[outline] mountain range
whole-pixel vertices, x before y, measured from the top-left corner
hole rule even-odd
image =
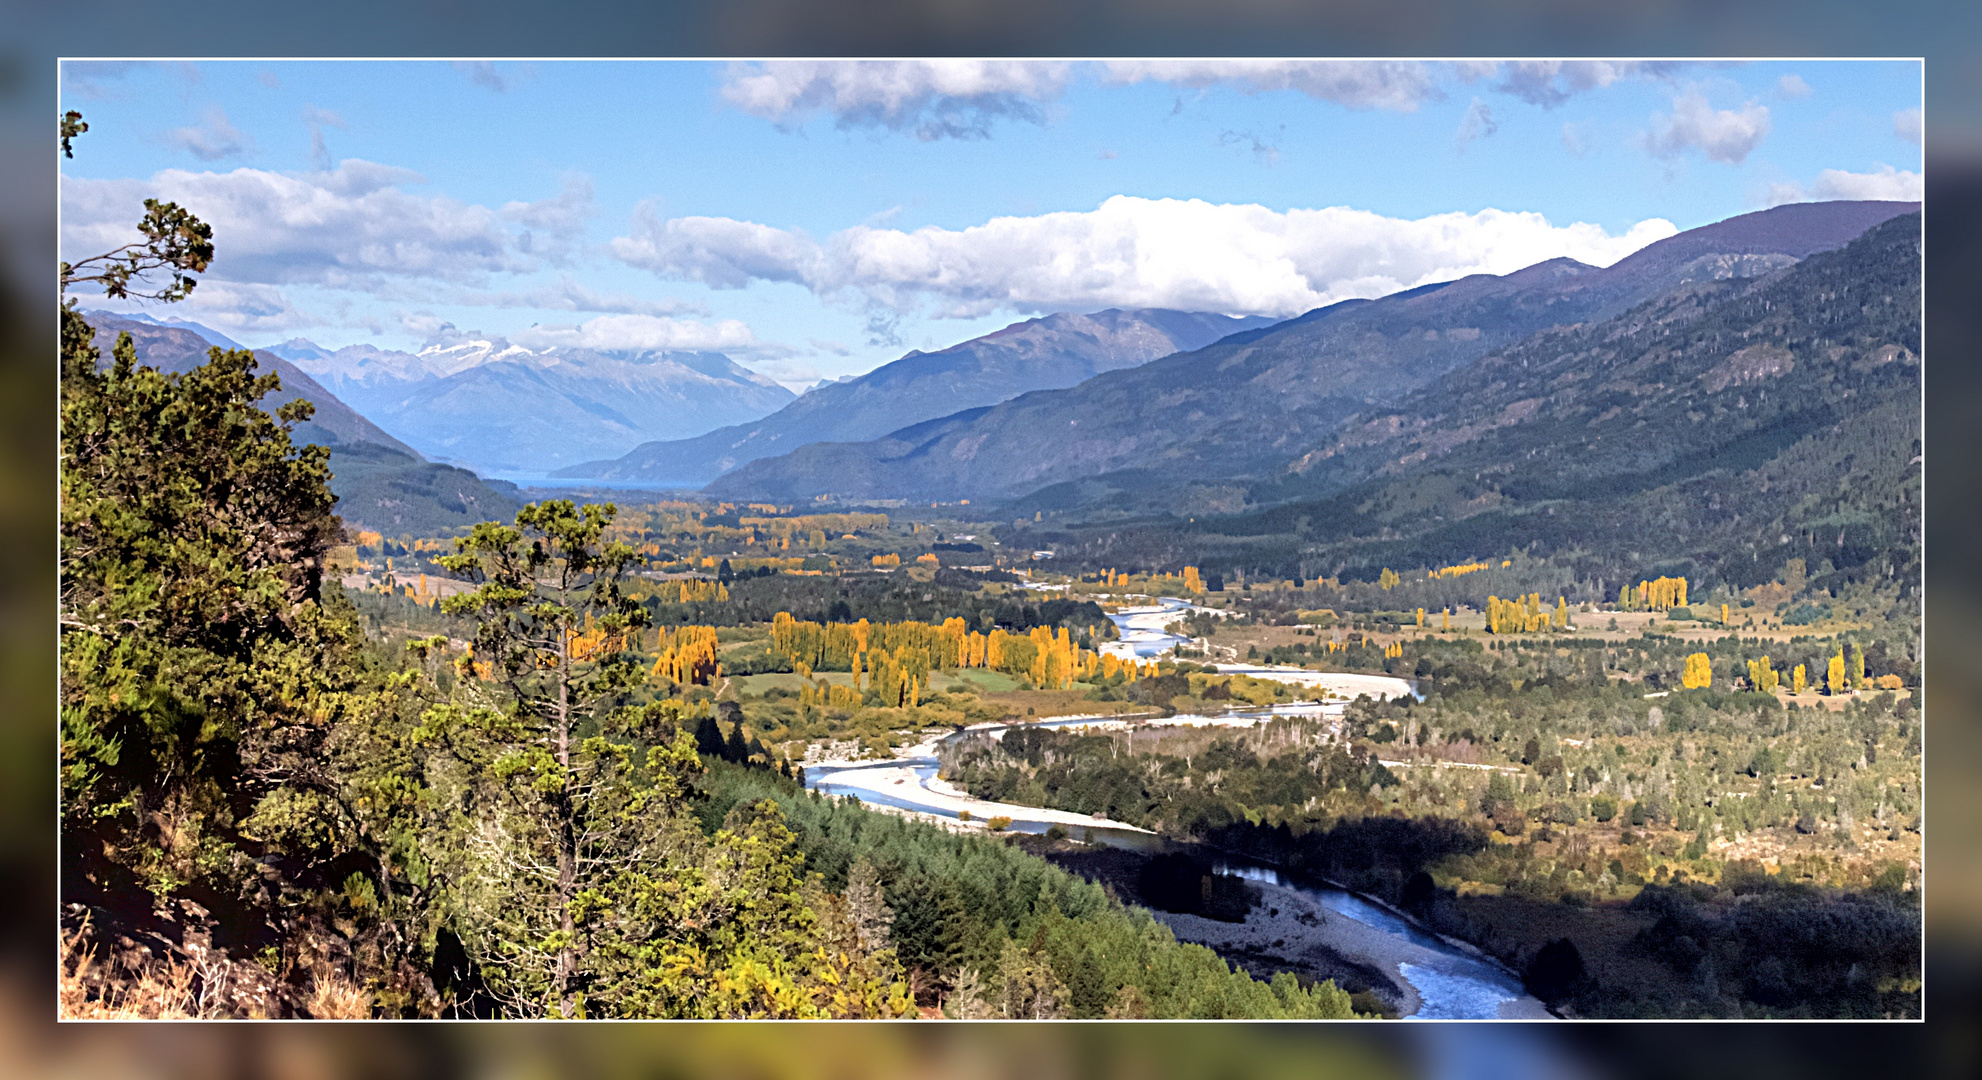
[[[811,444],[784,455],[743,464],[704,489],[718,498],[789,501],[827,495],[843,499],[1014,500],[1037,491],[1063,508],[1114,506],[1139,512],[1232,513],[1254,506],[1267,487],[1288,485],[1288,466],[1332,442],[1342,424],[1550,328],[1600,324],[1671,291],[1705,283],[1755,279],[1843,245],[1881,222],[1916,209],[1918,204],[1862,201],[1788,205],[1738,217],[1666,238],[1602,270],[1568,259],[1549,260],[1505,276],[1477,275],[1370,300],[1350,300],[1132,368],[1104,373],[1068,389],[1035,391],[1007,401],[902,427],[879,440]]]
[[[1273,320],[1154,309],[1108,310],[1087,314],[1062,313],[1028,320],[936,352],[915,351],[861,376],[818,386],[771,415],[688,439],[649,442],[618,459],[587,462],[558,471],[557,476],[699,485],[748,462],[786,453],[811,443],[856,442],[879,438],[907,425],[1005,401],[1029,391],[1069,388],[1102,373],[1133,367],[1179,352],[1196,349],[1231,334],[1269,325]]]
[[[1688,283],[1608,320],[1553,328],[1426,383],[1383,408],[1367,410],[1279,469],[1241,484],[1254,508],[1232,516],[1074,528],[1063,554],[1131,560],[1135,550],[1186,548],[1207,565],[1270,565],[1300,573],[1375,572],[1382,565],[1442,565],[1519,548],[1572,553],[1582,573],[1614,584],[1625,574],[1678,573],[1748,587],[1770,580],[1791,559],[1804,559],[1816,588],[1836,588],[1843,579],[1917,582],[1921,536],[1921,224],[1915,213],[1878,224],[1851,243],[1759,277]],[[1035,492],[1015,508],[1050,513],[1076,493],[1064,488]]]
[[[331,351],[299,338],[271,348],[421,453],[485,472],[541,475],[558,467],[625,452],[646,441],[699,435],[711,428],[761,417],[793,400],[793,392],[715,352],[652,350],[605,351],[557,346],[535,351],[496,337],[469,335],[431,343],[414,354],[359,344]]]
[[[255,350],[258,367],[278,375],[282,387],[259,403],[269,411],[299,397],[316,406],[312,419],[295,424],[291,435],[296,444],[315,443],[331,449],[332,491],[338,497],[337,510],[348,526],[374,529],[388,535],[429,534],[440,529],[513,516],[522,501],[514,484],[483,480],[471,471],[431,462],[355,410],[291,362],[266,350]],[[206,361],[211,347],[234,347],[229,338],[196,323],[150,319],[100,311],[83,312],[96,333],[96,343],[106,362],[120,333],[130,333],[138,362],[166,372],[183,373]]]

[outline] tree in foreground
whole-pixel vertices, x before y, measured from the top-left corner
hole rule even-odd
[[[66,299],[61,308],[60,669],[62,884],[66,940],[87,951],[83,926],[125,944],[126,954],[107,958],[82,993],[100,995],[133,956],[197,958],[197,973],[184,983],[204,1016],[228,1011],[227,985],[268,1011],[283,1011],[281,980],[349,958],[355,937],[336,931],[338,893],[357,867],[371,862],[334,763],[333,733],[381,704],[353,662],[363,644],[341,593],[321,588],[325,554],[339,534],[324,448],[294,445],[289,432],[313,411],[309,402],[293,401],[271,415],[257,403],[280,386],[247,351],[210,350],[207,362],[180,375],[138,365],[129,335],[120,336],[106,365],[87,321]],[[94,282],[108,294],[171,301],[186,296],[213,255],[208,227],[180,207],[147,202],[138,242],[61,268],[60,287]],[[71,113],[61,119],[62,150],[87,127]],[[261,956],[263,964],[229,962],[230,956]],[[147,276],[162,272],[168,282],[151,288]],[[396,977],[374,968],[381,987]],[[385,949],[403,959],[403,941]]]
[[[628,692],[642,680],[633,644],[645,611],[621,589],[636,552],[603,536],[617,508],[553,501],[524,507],[513,526],[478,525],[441,564],[475,586],[442,602],[445,611],[477,621],[472,653],[458,657],[444,695],[426,712],[418,738],[439,749],[436,788],[443,806],[430,848],[447,852],[447,872],[457,883],[462,938],[493,993],[514,1016],[767,1017],[899,1015],[909,1007],[906,985],[890,958],[870,958],[841,906],[800,873],[794,837],[774,802],[739,807],[714,838],[704,838],[693,811],[694,781],[702,770],[696,733],[706,716],[680,700],[627,705]],[[438,653],[447,643],[435,638],[419,648]]]

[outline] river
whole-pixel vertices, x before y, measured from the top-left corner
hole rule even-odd
[[[1153,911],[1180,939],[1205,944],[1229,957],[1246,952],[1299,964],[1304,951],[1321,951],[1382,971],[1403,989],[1402,1011],[1412,1019],[1546,1018],[1548,1014],[1509,971],[1461,946],[1427,933],[1396,913],[1345,890],[1291,880],[1269,866],[1228,857],[1217,864],[1214,872],[1248,879],[1261,887],[1266,898],[1238,925]],[[806,785],[825,794],[855,797],[869,804],[939,818],[984,821],[997,816],[1011,817],[1011,831],[1040,834],[1057,825],[1076,841],[1152,854],[1175,847],[1160,835],[1124,823],[1070,812],[978,799],[938,778],[937,747],[950,735],[926,740],[892,760],[806,766]],[[1269,716],[1340,713],[1342,703],[1288,705],[1242,713],[1164,718],[1163,723],[1251,725]],[[1121,724],[1097,717],[1042,721],[1038,726],[1061,728]],[[978,728],[1000,737],[1010,725]]]
[[[1240,924],[1155,912],[1181,939],[1198,941],[1224,953],[1278,953],[1293,961],[1303,949],[1319,949],[1381,970],[1402,986],[1406,1016],[1419,1019],[1541,1018],[1550,1015],[1508,970],[1465,947],[1428,933],[1387,908],[1342,889],[1290,880],[1272,867],[1228,857],[1215,865],[1216,872],[1253,881],[1267,898]],[[938,735],[903,750],[892,761],[826,762],[806,766],[806,784],[822,793],[855,797],[869,804],[949,820],[1009,817],[1011,831],[1041,834],[1058,825],[1074,840],[1152,854],[1175,846],[1151,831],[1089,815],[979,799],[938,778],[938,748],[954,735]],[[1274,716],[1339,716],[1351,697],[1419,696],[1414,681],[1390,676],[1230,664],[1217,670],[1327,690],[1330,700],[1233,710],[1213,715],[1182,714],[1161,719],[1161,725],[1250,727]],[[1193,610],[1208,610],[1176,598],[1158,598],[1156,604],[1110,613],[1121,637],[1102,647],[1119,655],[1148,659],[1167,652],[1186,639],[1164,629]],[[1108,730],[1129,726],[1127,721],[1097,716],[1058,718],[1027,726]],[[1015,725],[991,724],[969,729],[1000,738]]]

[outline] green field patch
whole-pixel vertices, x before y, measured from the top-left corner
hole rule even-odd
[[[740,693],[760,696],[769,690],[780,689],[795,692],[807,685],[807,681],[794,673],[771,673],[735,677],[731,680]],[[823,681],[834,685],[853,686],[851,675],[845,672],[820,672],[815,674],[814,681]]]
[[[931,672],[931,688],[946,692],[953,686],[985,692],[1007,692],[1019,689],[1020,679],[1005,673],[979,668],[968,668],[954,673],[942,672]]]

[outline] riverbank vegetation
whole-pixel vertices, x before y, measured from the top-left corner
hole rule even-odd
[[[1890,645],[1799,636],[1788,646],[1729,636],[1703,644],[1651,635],[1621,642],[1545,637],[1523,642],[1433,641],[1410,647],[1425,701],[1353,702],[1339,721],[1286,716],[1246,729],[1149,727],[1120,733],[1031,730],[949,744],[944,775],[981,797],[1103,815],[1354,887],[1407,909],[1433,928],[1478,943],[1530,975],[1535,991],[1584,1015],[1914,1016],[1919,1008],[1920,715],[1909,693],[1841,687],[1837,695],[1761,693],[1740,683],[1767,648],[1776,663],[1820,664],[1841,654],[1866,658],[1867,672],[1893,665]],[[1698,690],[1678,687],[1688,658],[1706,656],[1714,681]]]

